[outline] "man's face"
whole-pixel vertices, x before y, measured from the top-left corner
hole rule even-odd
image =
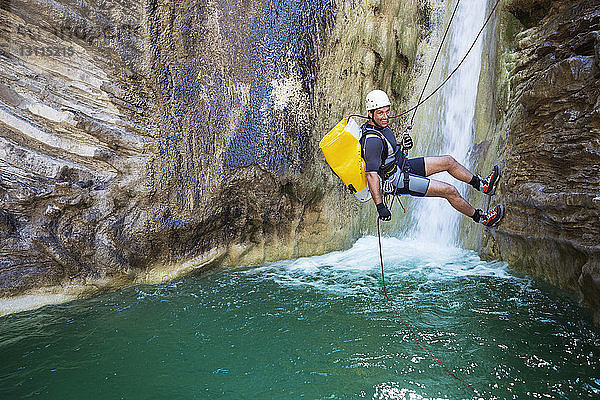
[[[387,127],[389,122],[390,112],[390,106],[386,106],[380,108],[373,111],[373,119],[375,123],[379,126],[383,127]]]

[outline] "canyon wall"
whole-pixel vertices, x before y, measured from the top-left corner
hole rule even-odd
[[[513,0],[505,3],[496,28],[496,39],[490,51],[480,83],[481,93],[477,125],[479,149],[477,155],[480,165],[487,167],[499,162],[504,169],[496,201],[506,204],[506,216],[499,228],[484,234],[483,252],[487,257],[506,259],[512,268],[527,274],[544,278],[553,284],[579,293],[583,303],[596,311],[596,323],[600,322],[600,202],[600,79],[600,4],[596,1],[523,1]]]
[[[298,2],[189,0],[176,2],[159,0],[120,2],[107,0],[43,2],[36,0],[1,0],[0,5],[0,293],[2,314],[139,282],[157,282],[197,271],[321,253],[349,246],[364,227],[359,207],[328,169],[318,148],[318,140],[344,116],[361,111],[364,93],[375,86],[385,86],[399,104],[407,99],[420,61],[417,50],[430,26],[427,2],[363,1],[310,1]]]
[[[373,204],[359,205],[328,169],[317,146],[320,138],[344,116],[363,112],[363,96],[374,87],[387,90],[398,112],[415,100],[415,91],[420,88],[445,15],[444,2],[378,0],[297,2],[153,1],[144,2],[0,0],[0,305],[0,312],[4,313],[141,282],[156,282],[199,271],[327,252],[348,246],[359,236],[373,230]],[[507,212],[501,227],[492,230],[473,229],[470,220],[461,225],[466,242],[488,257],[506,260],[518,271],[545,278],[555,285],[579,292],[585,304],[600,311],[600,173],[599,101],[600,5],[593,1],[506,1],[486,32],[474,133],[476,146],[470,151],[476,171],[484,171],[497,162],[503,166],[503,177],[495,201],[505,204]],[[399,219],[386,229],[396,232],[407,219]],[[394,121],[397,132],[405,121]]]

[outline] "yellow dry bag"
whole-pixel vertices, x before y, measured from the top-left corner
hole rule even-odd
[[[351,118],[340,121],[321,141],[319,145],[323,153],[328,164],[348,188],[360,201],[365,202],[372,198],[368,188],[365,169],[365,163],[362,157],[360,144],[361,130],[357,123]]]

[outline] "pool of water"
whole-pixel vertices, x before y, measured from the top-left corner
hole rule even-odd
[[[534,398],[569,399],[600,398],[600,336],[588,311],[579,307],[575,297],[535,280],[512,273],[504,263],[482,261],[473,251],[387,237],[383,242],[386,280],[395,308],[410,325],[424,347],[445,364],[450,371],[476,389],[479,395],[445,372],[434,359],[417,346],[412,334],[391,311],[382,291],[376,238],[366,237],[359,240],[350,250],[252,267],[242,267],[153,286],[139,286],[93,298],[2,317],[0,321],[0,399],[300,399],[464,399],[471,398],[526,399]]]

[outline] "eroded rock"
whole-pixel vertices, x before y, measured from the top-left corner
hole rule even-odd
[[[488,253],[500,256],[520,271],[542,277],[563,288],[580,292],[583,303],[591,307],[600,315],[600,288],[598,284],[597,258],[600,253],[600,214],[596,199],[600,185],[600,116],[598,112],[600,79],[598,64],[598,32],[600,28],[600,5],[594,1],[540,2],[510,1],[506,9],[517,17],[522,24],[520,32],[499,46],[499,62],[509,62],[510,103],[500,115],[497,133],[506,130],[510,144],[503,149],[504,177],[498,192],[498,202],[505,203],[507,213],[504,221],[488,241],[485,248]],[[508,21],[503,27],[508,31],[514,27]],[[498,80],[497,85],[502,87],[505,83]]]
[[[359,233],[356,204],[347,202],[348,195],[330,172],[316,146],[321,136],[342,117],[362,107],[355,88],[378,85],[406,98],[417,56],[420,26],[389,24],[398,18],[410,21],[425,11],[412,4],[396,4],[317,1],[303,1],[290,8],[285,3],[198,1],[136,3],[12,0],[0,2],[0,297],[15,296],[46,287],[54,299],[57,292],[84,293],[140,282],[154,282],[194,271],[320,253],[347,246]],[[317,83],[320,65],[329,67]],[[386,28],[384,37],[369,27]]]

